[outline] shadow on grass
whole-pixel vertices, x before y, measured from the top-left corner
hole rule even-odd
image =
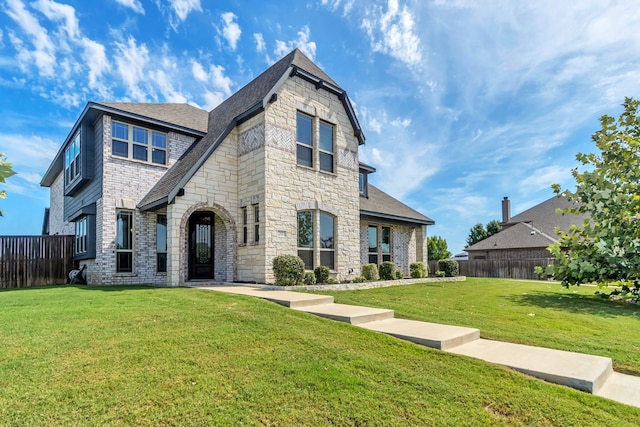
[[[525,294],[505,296],[504,298],[516,304],[526,306],[535,306],[583,314],[591,314],[606,317],[630,316],[640,319],[640,305],[611,301],[602,298],[596,295],[570,294],[563,294],[538,291],[532,291]]]

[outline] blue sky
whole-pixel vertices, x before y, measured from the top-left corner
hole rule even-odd
[[[501,198],[509,195],[514,214],[552,196],[551,183],[573,187],[570,169],[576,166],[575,153],[594,151],[590,136],[598,127],[601,114],[618,115],[625,96],[640,97],[640,10],[634,2],[589,0],[575,1],[374,0],[244,1],[168,0],[0,0],[0,152],[4,152],[18,174],[2,185],[9,195],[0,204],[6,215],[0,219],[0,234],[40,234],[44,209],[48,204],[48,189],[39,187],[40,179],[87,101],[187,102],[210,110],[293,48],[298,47],[349,92],[367,139],[359,157],[379,170],[371,177],[372,183],[437,221],[428,233],[445,237],[452,252],[462,251],[470,228],[476,223],[501,218]]]

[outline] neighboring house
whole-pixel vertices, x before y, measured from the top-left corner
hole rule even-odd
[[[141,283],[177,287],[193,280],[273,283],[272,259],[279,254],[297,254],[304,260],[307,270],[325,264],[340,281],[358,277],[362,263],[392,261],[407,274],[410,261],[427,261],[426,228],[435,222],[367,183],[368,177],[376,169],[358,162],[358,148],[366,141],[346,92],[297,48],[210,112],[184,104],[88,102],[40,183],[50,188],[51,198],[47,228],[50,234],[75,234],[76,259],[86,266],[90,284]]]
[[[565,197],[555,196],[513,217],[510,216],[510,201],[506,196],[502,202],[502,231],[464,249],[469,255],[469,260],[488,259],[517,259],[548,258],[552,256],[546,248],[559,239],[555,232],[555,227],[567,232],[572,224],[581,225],[587,216],[582,215],[564,214],[557,213],[557,209],[563,209],[571,206],[571,202]]]

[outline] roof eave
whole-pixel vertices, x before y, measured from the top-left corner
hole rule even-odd
[[[180,133],[202,138],[208,132],[202,131],[173,123],[126,111],[113,107],[94,102],[89,102],[88,106],[90,105],[92,109],[106,113],[114,114],[119,116],[142,121],[162,127],[173,130]]]
[[[435,221],[430,219],[426,219],[414,218],[396,215],[383,213],[361,209],[359,214],[368,216],[373,217],[398,221],[430,226],[431,225],[435,225]]]
[[[290,77],[298,76],[307,81],[315,85],[316,89],[323,89],[337,96],[343,105],[354,131],[354,135],[358,140],[358,145],[364,145],[366,139],[357,119],[351,103],[347,95],[346,91],[314,75],[295,65],[291,65]]]

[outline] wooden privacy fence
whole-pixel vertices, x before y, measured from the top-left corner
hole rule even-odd
[[[482,260],[459,260],[459,274],[464,276],[471,277],[508,278],[514,279],[544,280],[533,271],[536,266],[546,266],[555,262],[554,258],[536,258],[534,259],[504,259]],[[431,273],[432,275],[437,268],[437,261],[429,261]]]
[[[0,236],[0,288],[21,288],[54,284],[63,284],[67,282],[67,275],[75,267],[74,258],[74,236],[60,235],[52,236]]]

